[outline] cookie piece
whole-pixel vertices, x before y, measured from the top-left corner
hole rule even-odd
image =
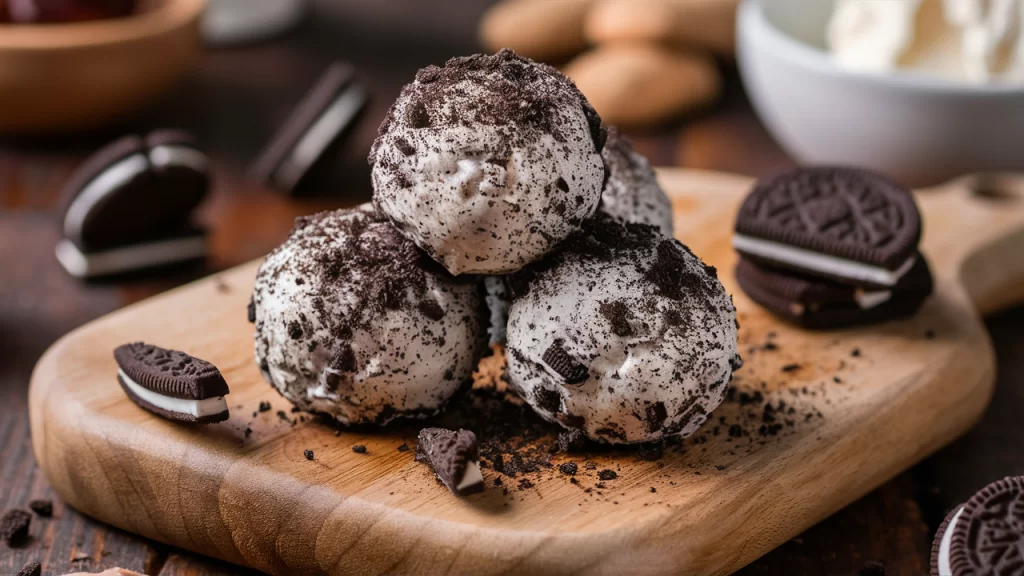
[[[26,565],[18,572],[17,576],[41,576],[41,564],[37,562],[33,562]]]
[[[66,238],[59,241],[55,253],[59,263],[72,276],[82,279],[91,279],[202,260],[209,255],[208,233],[205,229],[189,224],[185,224],[176,229],[160,233],[127,245],[113,247],[91,252],[84,251],[74,242]]]
[[[950,539],[948,559],[951,576],[970,576],[984,574],[1024,574],[1024,477],[1006,477],[988,485],[969,499],[960,512],[950,523],[953,527]],[[940,545],[938,564],[941,574],[944,567],[945,556]]]
[[[454,275],[473,273],[499,274],[513,272],[545,255],[597,210],[606,173],[600,154],[606,137],[599,117],[571,81],[555,69],[504,50],[493,56],[477,55],[449,60],[444,67],[431,66],[418,71],[415,82],[406,86],[384,120],[370,154],[375,204],[404,234]]]
[[[351,65],[343,62],[332,63],[308,93],[303,98],[250,168],[250,175],[255,179],[289,195],[297,190],[303,180],[321,160],[331,157],[331,152],[339,146],[356,125],[360,115],[369,101],[369,92],[361,82],[357,81],[355,70]]]
[[[951,572],[949,565],[949,551],[953,529],[960,517],[962,511],[963,505],[959,505],[948,513],[939,527],[936,532],[931,550],[930,563],[930,576],[950,576]],[[940,570],[940,557],[943,558]]]
[[[471,375],[486,348],[486,311],[478,277],[454,278],[402,236],[388,220],[367,204],[360,208],[323,213],[298,219],[289,239],[266,258],[258,273],[253,294],[256,359],[266,380],[299,409],[329,415],[344,424],[385,424],[399,417],[421,418],[436,414],[458,390],[471,381]]]
[[[638,224],[623,224],[601,213],[563,244],[555,254],[510,280],[513,298],[508,321],[508,378],[512,387],[544,418],[568,428],[582,429],[590,439],[615,444],[633,444],[692,434],[724,398],[733,373],[742,364],[737,353],[737,314],[713,267],[707,266],[679,241],[661,236],[654,227]]]
[[[669,237],[674,237],[673,215],[671,202],[657,180],[655,172],[645,157],[634,150],[631,142],[614,127],[609,127],[607,140],[602,155],[608,171],[608,178],[603,191],[600,210],[623,221],[646,224],[658,227],[661,233]]]
[[[643,127],[656,125],[694,111],[716,101],[722,90],[721,72],[711,57],[701,53],[682,51],[655,44],[614,43],[599,46],[579,56],[563,69],[595,108],[605,123],[626,127]]]
[[[584,24],[585,36],[592,44],[630,43],[670,45],[676,47],[705,50],[724,57],[732,57],[735,52],[735,41],[736,13],[739,0],[663,0],[645,3],[642,9],[638,9],[635,0],[598,0],[588,13]]]
[[[493,52],[506,48],[511,49],[523,56],[540,61],[552,61],[572,56],[586,49],[587,43],[583,31],[584,19],[594,0],[562,0],[555,2],[544,0],[506,0],[493,5],[481,18],[479,30],[481,43]]]
[[[472,431],[461,429],[456,431],[440,428],[425,428],[419,432],[416,454],[416,460],[430,465],[438,478],[456,495],[463,496],[485,490],[479,463],[477,440],[475,435]]]
[[[29,512],[19,509],[10,509],[0,519],[0,540],[4,540],[8,546],[15,547],[24,544],[28,537],[32,517]]]
[[[736,267],[736,278],[739,285],[750,298],[776,315],[806,328],[829,329],[881,322],[914,315],[933,290],[933,279],[924,255],[918,254],[913,268],[891,289],[864,289],[802,274],[761,265],[741,257]]]
[[[44,500],[41,499],[37,500],[32,500],[29,505],[30,509],[39,516],[48,518],[53,516],[53,504],[51,500]]]
[[[179,351],[165,349],[140,342],[120,345],[113,353],[118,366],[118,381],[129,398],[139,406],[159,416],[175,421],[200,424],[219,422],[228,419],[229,411],[224,396],[229,393],[228,385],[216,367],[208,362]]]
[[[913,267],[921,234],[920,215],[912,194],[906,189],[880,175],[860,169],[836,167],[815,167],[798,169],[771,179],[758,182],[742,204],[737,217],[733,244],[737,251],[750,259],[864,288],[888,288],[894,286]]]
[[[65,184],[62,194],[64,205],[62,221],[63,236],[84,252],[94,252],[135,243],[166,234],[181,226],[209,192],[208,160],[194,145],[188,135],[179,131],[159,131],[144,139],[134,136],[124,137],[97,151],[76,170]]]

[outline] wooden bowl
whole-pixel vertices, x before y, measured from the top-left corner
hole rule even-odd
[[[36,133],[75,130],[96,127],[137,111],[173,84],[197,59],[201,49],[199,26],[206,0],[161,0],[138,14],[125,18],[81,23],[32,25],[0,24],[0,133]]]

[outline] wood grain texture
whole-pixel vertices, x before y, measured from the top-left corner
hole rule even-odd
[[[275,410],[287,407],[262,381],[252,361],[251,329],[243,315],[256,262],[129,307],[72,333],[48,351],[36,368],[30,393],[33,446],[38,462],[59,494],[82,511],[131,532],[272,573],[552,573],[570,571],[605,573],[726,574],[760,556],[960,435],[978,418],[988,401],[994,376],[992,350],[972,301],[985,311],[1008,301],[1007,288],[1024,279],[1024,266],[1004,257],[1022,247],[1024,213],[1001,206],[1006,201],[974,197],[966,180],[920,197],[925,216],[924,249],[935,269],[939,289],[921,313],[910,321],[840,333],[808,333],[777,323],[736,291],[730,272],[735,257],[728,243],[735,206],[751,182],[743,177],[665,170],[662,181],[674,197],[679,235],[705,260],[720,267],[726,288],[735,295],[741,324],[741,349],[753,351],[773,331],[782,346],[776,353],[750,353],[734,384],[741,391],[763,388],[770,395],[810,386],[822,391],[813,404],[823,418],[767,442],[742,446],[719,437],[656,464],[608,456],[603,464],[619,469],[614,501],[595,500],[575,486],[554,477],[506,497],[495,489],[467,500],[457,500],[435,482],[426,468],[395,449],[406,437],[348,431],[341,440],[319,423],[284,425],[271,413],[250,417],[259,400],[272,400]],[[224,425],[203,429],[183,428],[141,412],[112,385],[112,349],[125,340],[142,339],[195,353],[216,363],[232,385],[232,419]],[[782,376],[781,365],[798,362],[802,370]],[[366,444],[372,458],[351,452],[354,443]],[[307,447],[318,455],[312,463],[301,457]],[[842,387],[826,382],[837,373],[842,376]]]

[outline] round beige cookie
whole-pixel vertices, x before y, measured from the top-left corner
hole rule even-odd
[[[76,572],[72,574],[67,574],[64,576],[145,576],[145,574],[141,574],[122,568],[113,568],[99,572]]]
[[[587,45],[583,29],[584,18],[594,0],[506,0],[491,7],[480,22],[480,38],[483,45],[494,52],[507,47],[526,57],[541,61],[550,61],[570,57],[585,50]]]
[[[598,0],[588,13],[584,23],[585,38],[595,44],[642,41],[664,43],[678,46],[708,50],[718,55],[732,57],[735,52],[735,18],[739,0],[663,0],[644,2],[633,0]]]
[[[717,99],[721,90],[721,80],[719,70],[710,56],[648,44],[607,44],[581,55],[568,64],[564,71],[576,84],[597,111],[605,123],[623,126],[634,126],[658,123],[708,104]]]

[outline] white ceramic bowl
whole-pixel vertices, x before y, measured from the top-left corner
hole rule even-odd
[[[1024,169],[1024,87],[967,85],[906,73],[886,75],[857,73],[837,68],[825,49],[825,31],[833,3],[825,0],[744,0],[738,15],[738,61],[743,81],[761,119],[783,148],[804,163],[859,165],[881,171],[909,185],[917,186],[937,183],[968,172]]]

